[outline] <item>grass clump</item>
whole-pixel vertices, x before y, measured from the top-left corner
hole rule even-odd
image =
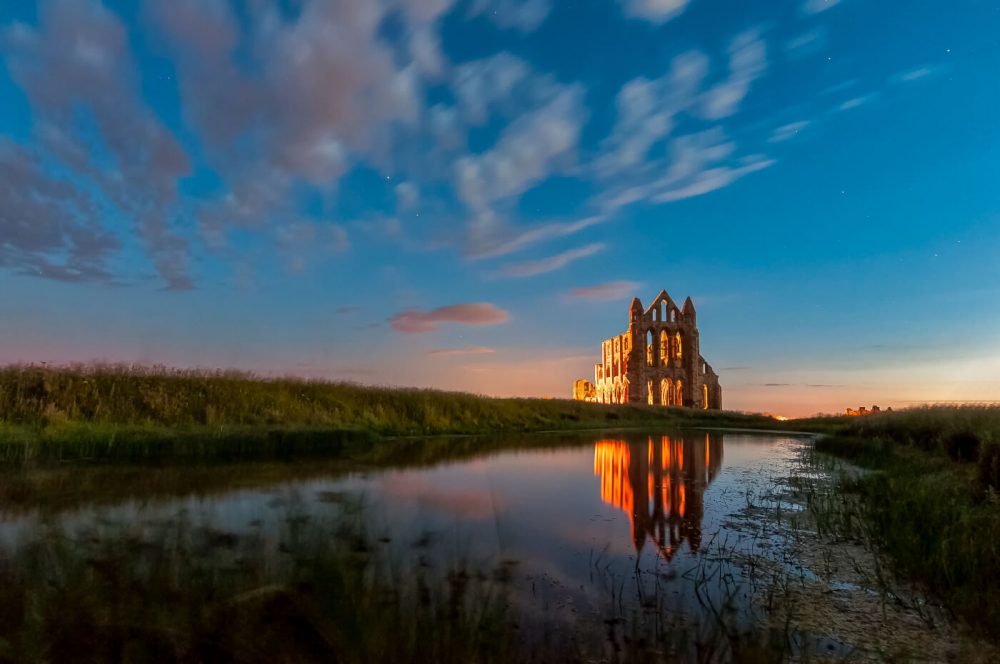
[[[979,473],[981,482],[992,489],[993,491],[1000,492],[1000,444],[995,443],[985,447],[980,456],[979,463]]]
[[[994,591],[1000,570],[1000,497],[997,492],[1000,475],[1000,407],[930,407],[855,419],[841,428],[840,432],[818,440],[815,449],[844,457],[863,467],[876,471],[844,480],[844,487],[861,497],[862,515],[876,544],[889,556],[903,575],[926,584],[955,613],[993,638],[1000,636],[1000,595]]]
[[[973,438],[981,444],[1000,443],[1000,406],[958,406],[952,407],[930,406],[871,416],[848,418],[840,424],[836,432],[842,435],[853,435],[870,439],[885,439],[926,452],[948,454],[955,444],[965,445],[974,444]]]

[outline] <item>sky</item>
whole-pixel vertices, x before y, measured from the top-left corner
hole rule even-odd
[[[874,404],[899,407],[929,402],[1000,401],[1000,2],[801,0],[738,3],[718,0],[8,0],[0,3],[0,362],[114,362],[236,368],[265,374],[461,390],[492,395],[569,397],[573,379],[592,376],[602,340],[625,331],[632,296],[648,304],[661,289],[697,305],[702,355],[720,373],[725,408],[794,416]]]

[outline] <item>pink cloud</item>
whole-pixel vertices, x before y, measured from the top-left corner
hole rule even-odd
[[[426,312],[411,309],[403,311],[393,316],[389,320],[390,325],[397,331],[405,333],[424,333],[436,330],[440,323],[450,322],[463,324],[480,326],[501,324],[508,321],[510,317],[508,312],[489,303],[469,303],[440,307]]]

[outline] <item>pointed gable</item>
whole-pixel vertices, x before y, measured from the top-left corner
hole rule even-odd
[[[646,315],[655,321],[664,322],[674,322],[680,309],[665,290],[661,290],[647,310]]]

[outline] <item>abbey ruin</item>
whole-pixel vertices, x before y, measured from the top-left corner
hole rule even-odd
[[[601,403],[646,403],[651,405],[674,406],[708,409],[722,409],[722,396],[718,376],[699,353],[699,333],[696,322],[696,310],[689,296],[682,308],[678,307],[665,291],[661,291],[649,308],[644,309],[639,299],[635,297],[630,306],[628,331],[602,342],[602,363],[595,365],[595,382],[592,400]]]

